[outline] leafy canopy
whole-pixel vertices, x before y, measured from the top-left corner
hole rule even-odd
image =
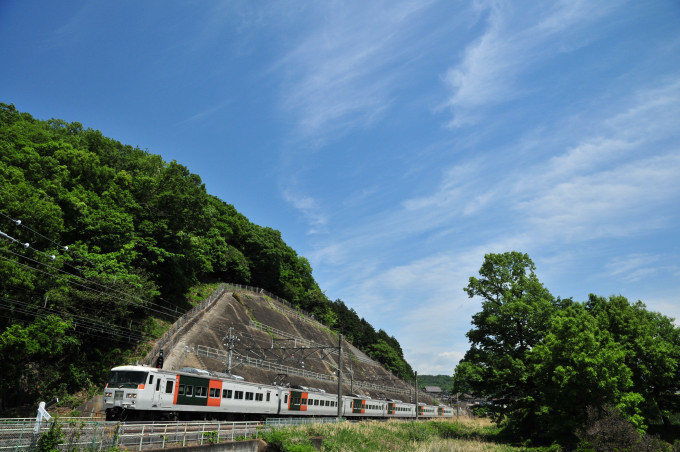
[[[534,264],[525,253],[508,252],[500,254],[487,254],[477,277],[471,277],[465,291],[471,297],[481,297],[481,311],[472,316],[472,328],[467,334],[471,346],[455,370],[454,392],[471,392],[488,400],[487,412],[499,423],[504,422],[508,431],[519,437],[548,443],[553,440],[574,441],[576,432],[582,430],[594,412],[606,415],[614,410],[642,433],[650,424],[663,423],[670,430],[672,417],[680,413],[680,330],[669,317],[647,311],[643,302],[631,303],[622,295],[605,298],[591,295],[586,303],[555,299],[536,277]]]

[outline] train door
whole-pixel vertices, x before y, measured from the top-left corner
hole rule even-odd
[[[169,378],[163,378],[163,382],[161,386],[161,395],[160,393],[161,401],[161,407],[166,408],[170,408],[174,401],[175,384],[176,384],[174,380],[168,377]]]
[[[153,387],[152,406],[156,406],[160,405],[162,380],[164,380],[164,379],[161,375],[157,375]]]
[[[308,393],[306,392],[294,391],[290,391],[290,397],[288,407],[288,411],[307,411],[307,405]]]

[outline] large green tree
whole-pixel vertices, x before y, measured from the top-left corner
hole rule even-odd
[[[675,326],[673,319],[656,312],[650,312],[642,302],[631,303],[624,297],[619,295],[606,298],[591,294],[584,306],[596,321],[599,329],[609,332],[614,340],[620,345],[623,354],[622,361],[630,370],[635,391],[643,397],[642,412],[647,423],[661,421],[667,430],[671,429],[670,415],[680,412],[680,328]]]
[[[527,254],[508,252],[500,254],[487,254],[477,277],[471,277],[465,291],[471,297],[481,297],[481,311],[472,316],[473,328],[466,334],[471,344],[462,362],[460,370],[467,376],[467,383],[474,392],[495,402],[489,407],[493,417],[499,421],[526,405],[535,394],[535,383],[527,372],[529,351],[545,337],[549,323],[556,308],[555,299],[540,282],[535,274],[535,266]]]
[[[506,429],[521,438],[547,442],[555,440],[568,444],[593,416],[608,416],[613,412],[642,433],[653,423],[665,425],[667,433],[671,431],[671,418],[680,412],[680,330],[670,318],[647,310],[643,302],[631,303],[623,296],[601,297],[591,295],[586,303],[554,299],[536,278],[533,263],[525,253],[486,254],[479,278],[472,277],[465,290],[470,297],[481,297],[481,311],[472,317],[473,328],[467,333],[471,347],[455,370],[454,391],[471,392],[488,400],[488,412],[499,422],[506,420]]]
[[[528,418],[532,425],[521,424],[524,429],[523,435],[549,442],[553,440],[571,440],[574,432],[586,423],[588,406],[601,410],[608,406],[615,406],[635,427],[642,428],[643,420],[639,408],[643,397],[633,389],[632,373],[625,363],[625,348],[619,344],[608,330],[601,328],[596,319],[590,315],[582,304],[576,303],[561,310],[555,314],[543,340],[534,347],[528,355],[528,366],[526,373],[535,385],[533,394],[527,396],[526,409],[518,413],[516,420]]]

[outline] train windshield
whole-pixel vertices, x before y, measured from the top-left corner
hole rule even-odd
[[[137,371],[112,371],[109,378],[108,384],[111,386],[119,386],[132,385],[136,388],[140,384],[144,384],[146,381],[149,372]]]

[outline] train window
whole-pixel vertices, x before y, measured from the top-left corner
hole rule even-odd
[[[319,404],[319,400],[316,400],[315,398],[314,402],[315,406],[318,406]]]
[[[307,399],[302,399],[301,401],[301,405],[307,405]]]
[[[235,399],[243,399],[244,395],[244,392],[242,391],[235,391]]]
[[[225,398],[232,398],[232,390],[230,390],[224,389],[222,393],[222,397]]]
[[[167,380],[166,385],[165,393],[172,393],[173,389],[174,382],[172,381],[168,381]]]
[[[287,403],[288,401],[288,394],[285,394],[284,399],[284,403]]]
[[[266,401],[269,402],[270,400],[270,395],[269,391],[266,395]]]
[[[258,401],[263,401],[263,399],[264,397],[262,393],[256,393],[255,396],[255,400]]]
[[[154,377],[152,373],[150,376],[149,374],[149,379],[148,384],[152,384],[153,382]]]
[[[203,387],[196,387],[196,392],[195,396],[198,397],[207,397],[208,389],[209,388]]]
[[[185,391],[185,386],[183,385],[179,385],[178,391],[178,395],[184,395]]]
[[[245,399],[248,400],[253,400],[253,396],[255,395],[251,392],[246,392],[245,395]]]
[[[191,397],[193,394],[193,386],[189,385],[186,386],[186,391],[185,395],[188,397]]]
[[[161,380],[159,379],[157,379],[156,387],[155,390],[158,391],[160,390],[160,386]]]
[[[123,387],[120,385],[134,385],[136,390],[136,385],[143,384],[147,380],[148,372],[132,371],[112,371],[109,379],[108,384]]]
[[[212,398],[215,398],[220,397],[220,389],[218,388],[210,388],[210,392],[209,396]]]

